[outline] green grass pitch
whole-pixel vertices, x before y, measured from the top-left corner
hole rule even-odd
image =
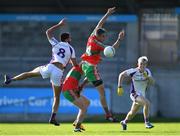
[[[143,123],[129,123],[128,126],[128,130],[124,131],[121,130],[121,127],[119,123],[84,123],[84,125],[86,129],[87,130],[81,133],[73,132],[73,128],[72,124],[68,123],[63,123],[62,122],[60,126],[54,126],[49,124],[29,123],[0,123],[0,136],[14,135],[21,136],[39,136],[43,135],[50,136],[57,136],[61,135],[66,136],[74,136],[78,135],[89,136],[140,136],[158,136],[156,135],[163,136],[170,136],[175,135],[180,136],[180,123],[153,123],[155,127],[152,129],[147,129],[145,128]]]

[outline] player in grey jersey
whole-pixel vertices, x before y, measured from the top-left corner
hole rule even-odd
[[[118,90],[117,90],[119,95],[122,95],[123,91],[122,84],[123,79],[128,76],[131,77],[132,82],[131,83],[130,98],[132,99],[133,103],[131,109],[124,120],[120,122],[123,128],[123,130],[126,130],[127,128],[127,122],[133,118],[141,106],[143,106],[143,112],[145,124],[146,129],[147,128],[152,128],[153,126],[149,121],[149,110],[150,104],[149,100],[145,97],[145,92],[147,88],[148,84],[153,84],[154,82],[154,80],[150,71],[148,68],[146,68],[148,61],[147,57],[145,56],[143,56],[138,59],[138,67],[136,68],[132,68],[124,71],[119,74],[118,86]]]

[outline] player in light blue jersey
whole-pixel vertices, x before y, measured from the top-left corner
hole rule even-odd
[[[22,73],[18,75],[11,78],[7,75],[4,76],[4,84],[8,85],[9,84],[14,81],[27,79],[28,78],[37,77],[41,77],[44,79],[49,78],[52,85],[54,95],[54,99],[52,107],[52,112],[51,117],[49,121],[49,123],[53,124],[57,126],[60,124],[56,121],[56,114],[58,110],[60,98],[61,86],[61,82],[63,75],[63,73],[64,69],[71,59],[71,61],[73,66],[75,66],[77,65],[74,48],[70,45],[71,39],[71,37],[69,33],[62,33],[60,38],[61,40],[62,41],[58,41],[53,35],[55,30],[65,25],[65,19],[62,19],[59,23],[53,26],[46,31],[46,34],[49,41],[52,47],[52,58],[49,64],[41,66],[38,67],[31,71]]]
[[[124,78],[126,77],[130,77],[132,81],[131,85],[130,96],[130,97],[132,100],[133,101],[131,109],[124,120],[120,122],[123,128],[123,130],[126,130],[128,121],[130,121],[135,115],[138,111],[141,106],[143,106],[143,112],[145,124],[146,129],[147,128],[151,128],[155,127],[149,122],[149,112],[150,104],[149,100],[145,97],[145,93],[149,84],[154,84],[154,80],[150,71],[148,68],[146,68],[148,62],[148,58],[145,56],[143,56],[138,59],[138,67],[126,70],[119,74],[118,87],[118,91],[117,89],[118,95],[122,95],[123,91],[122,84]]]

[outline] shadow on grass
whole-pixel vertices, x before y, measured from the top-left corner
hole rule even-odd
[[[109,121],[105,120],[104,115],[95,115],[91,116],[93,115],[89,116],[90,115],[86,116],[85,121],[85,122],[89,123],[93,122],[91,123],[97,123],[95,122],[102,123],[107,123],[105,122],[109,123]],[[157,117],[152,117],[154,118],[150,118],[150,121],[154,123],[156,122],[161,123],[161,122],[164,123],[171,123],[169,122],[176,123],[180,123],[180,118],[173,118]],[[136,115],[133,119],[132,121],[131,119],[132,124],[134,122],[144,122],[143,115],[141,114]],[[118,123],[119,122],[125,118],[126,116],[126,114],[114,114],[114,116],[118,119]]]

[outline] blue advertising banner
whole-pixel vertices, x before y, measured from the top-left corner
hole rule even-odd
[[[178,14],[180,14],[180,7],[176,7],[175,9],[175,13]]]
[[[0,88],[0,113],[50,113],[52,108],[51,108],[53,101],[53,93],[51,89],[52,88]],[[104,112],[102,108],[99,100],[99,96],[98,91],[94,88],[85,88],[83,92],[83,95],[87,97],[90,101],[91,103],[88,109],[88,114],[103,114]],[[73,114],[78,112],[78,108],[77,108],[64,98],[62,94],[61,93],[59,112],[63,114]],[[110,101],[110,89],[106,88],[106,97],[109,105]]]
[[[0,14],[0,19],[1,23],[3,21],[36,21],[53,22],[57,22],[63,18],[67,18],[69,22],[77,22],[94,21],[99,21],[102,17],[104,15],[81,15],[75,14],[77,15],[65,14],[50,14],[52,15],[44,14]],[[109,17],[107,21],[114,22],[136,22],[138,19],[136,15],[113,15]]]

